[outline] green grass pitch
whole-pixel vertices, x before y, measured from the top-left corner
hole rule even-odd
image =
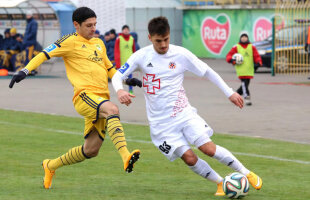
[[[97,158],[93,158],[72,166],[66,166],[57,170],[53,182],[52,189],[44,190],[42,186],[43,172],[41,165],[42,160],[46,158],[54,158],[61,155],[71,148],[83,144],[83,118],[78,118],[4,110],[0,110],[0,199],[6,200],[37,199],[86,199],[90,200],[95,199],[135,200],[139,199],[146,200],[180,200],[187,199],[191,200],[206,199],[228,199],[224,197],[213,197],[216,189],[215,184],[200,177],[189,170],[180,159],[173,162],[168,161],[154,146],[150,141],[149,130],[147,126],[124,124],[129,150],[138,148],[141,150],[141,158],[135,166],[133,174],[128,174],[123,171],[123,165],[120,157],[110,140],[108,135]],[[264,139],[234,136],[222,134],[215,134],[212,138],[214,142],[225,147],[230,150],[250,169],[262,177],[263,181],[263,187],[260,191],[256,191],[251,187],[246,200],[295,200],[310,199],[310,145],[300,144]],[[234,171],[215,160],[203,155],[195,150],[201,158],[207,161],[220,175],[224,176]]]

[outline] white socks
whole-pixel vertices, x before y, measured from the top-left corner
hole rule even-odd
[[[241,164],[241,162],[226,149],[218,145],[216,145],[216,151],[214,156],[213,157],[222,163],[228,166],[236,171],[237,171],[243,174],[244,175],[246,175],[251,172]]]
[[[216,173],[208,164],[208,163],[203,160],[199,158],[198,159],[197,163],[193,166],[189,166],[190,169],[197,174],[209,180],[218,184],[219,183],[224,179]]]

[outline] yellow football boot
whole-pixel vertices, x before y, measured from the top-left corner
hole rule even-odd
[[[223,182],[222,182],[218,184],[217,185],[217,190],[215,194],[213,195],[218,196],[225,196],[225,194],[223,188]]]
[[[259,176],[252,172],[250,172],[250,173],[246,175],[248,179],[250,184],[257,190],[261,189],[263,183],[261,178]]]
[[[125,163],[124,164],[124,169],[127,173],[131,173],[133,169],[135,161],[136,162],[137,162],[140,156],[140,150],[134,150],[128,157]]]
[[[50,189],[52,184],[52,179],[55,173],[55,170],[52,170],[48,169],[48,167],[47,166],[50,160],[48,159],[47,159],[43,161],[42,164],[44,171],[45,175],[44,176],[43,187],[46,189]]]

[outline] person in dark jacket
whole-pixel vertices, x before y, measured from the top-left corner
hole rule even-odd
[[[11,42],[10,29],[8,29],[10,28],[6,29],[4,33],[3,46],[3,50],[9,50],[10,48]]]
[[[24,49],[23,46],[23,36],[21,34],[17,33],[15,36],[15,41],[16,39],[15,45],[11,47],[11,50],[20,52]]]
[[[109,59],[112,63],[114,65],[115,65],[114,54],[114,49],[116,38],[116,33],[115,29],[111,29],[110,32],[110,39],[108,43],[107,41],[107,55]]]
[[[140,47],[138,43],[138,36],[136,32],[130,32],[130,36],[131,34],[133,38],[134,38],[136,51],[140,49]]]
[[[34,18],[33,19],[33,14],[31,10],[28,10],[26,14],[27,24],[24,36],[23,43],[27,53],[25,65],[32,59],[36,43],[37,37],[38,24]]]

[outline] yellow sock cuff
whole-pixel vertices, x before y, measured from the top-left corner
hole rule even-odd
[[[56,169],[65,165],[69,165],[77,163],[84,161],[87,157],[85,155],[83,151],[83,146],[81,145],[82,146],[75,147],[71,149],[69,149],[69,151],[61,156],[55,159],[51,160],[50,161],[48,164],[48,168],[51,170],[56,170]]]
[[[129,152],[128,153],[127,147],[127,143],[125,137],[124,130],[120,122],[119,116],[117,115],[112,115],[107,118],[107,130],[110,137],[117,150],[121,153],[122,157],[126,157]]]

